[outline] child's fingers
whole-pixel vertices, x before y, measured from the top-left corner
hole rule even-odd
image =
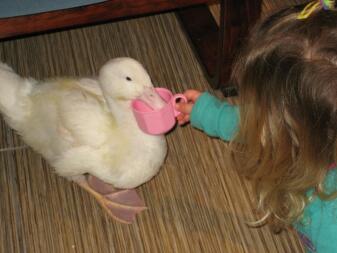
[[[190,90],[186,90],[184,93],[185,96],[188,100],[189,101],[195,102],[197,100],[201,93],[198,91],[197,90],[189,89]]]
[[[190,114],[192,110],[194,104],[190,103],[189,103],[179,102],[181,103],[177,103],[176,106],[176,110],[184,114]]]
[[[186,123],[190,122],[190,115],[186,115],[186,118],[185,116],[182,124],[186,124]]]
[[[190,117],[189,115],[181,114],[177,116],[177,120],[179,125],[183,125],[189,122],[190,118]]]
[[[177,117],[178,122],[184,122],[186,117],[188,116],[185,114],[179,114]]]
[[[184,94],[186,96],[187,100],[187,102],[182,102],[176,103],[175,107],[177,111],[179,111],[181,114],[177,116],[177,120],[179,125],[183,125],[189,122],[190,120],[190,114],[192,111],[195,101],[197,100],[201,93],[199,91],[190,89],[185,91]]]
[[[176,117],[178,121],[181,121],[184,117],[184,115],[182,114],[180,114]]]

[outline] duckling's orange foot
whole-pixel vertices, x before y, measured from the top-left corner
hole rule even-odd
[[[118,221],[129,224],[133,222],[137,214],[142,211],[146,209],[144,203],[138,195],[136,191],[132,189],[117,190],[111,185],[104,182],[96,177],[89,175],[88,177],[84,176],[73,180],[78,184],[84,189],[93,195],[104,209],[108,212],[109,215]]]

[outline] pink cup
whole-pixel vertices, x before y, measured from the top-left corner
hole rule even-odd
[[[186,103],[187,101],[186,97],[182,94],[177,94],[173,95],[172,92],[167,89],[163,88],[155,88],[156,91],[160,96],[166,102],[165,106],[157,110],[155,110],[150,107],[140,99],[136,99],[132,101],[132,109],[137,122],[139,127],[143,132],[154,135],[158,135],[166,133],[174,127],[176,123],[176,117],[181,113],[174,109],[178,99],[183,99]]]

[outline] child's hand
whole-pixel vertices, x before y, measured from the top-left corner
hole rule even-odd
[[[201,92],[194,90],[190,89],[192,90],[187,90],[183,93],[186,97],[188,101],[187,102],[180,102],[176,104],[176,110],[182,113],[177,116],[178,125],[184,125],[184,124],[189,122],[190,120],[190,114],[195,103],[201,94]]]

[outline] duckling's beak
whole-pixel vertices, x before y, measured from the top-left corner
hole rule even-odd
[[[153,109],[156,110],[162,108],[166,103],[160,96],[153,87],[145,87],[143,93],[137,98],[141,100]]]

